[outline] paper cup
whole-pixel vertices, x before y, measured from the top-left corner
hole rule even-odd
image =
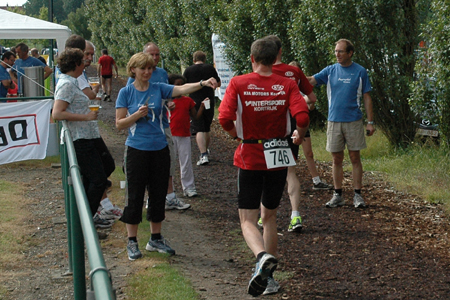
[[[120,181],[120,187],[121,189],[125,189],[126,183],[126,181]]]
[[[210,100],[208,99],[209,100],[204,100],[203,103],[204,103],[205,109],[210,109]]]

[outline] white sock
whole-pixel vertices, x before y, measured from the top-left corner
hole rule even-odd
[[[166,198],[167,200],[171,200],[175,198],[175,193],[173,192],[169,194],[167,194]]]
[[[291,220],[296,217],[300,216],[299,211],[292,211],[291,216]]]
[[[320,176],[317,176],[313,178],[313,183],[316,184],[320,183],[321,181]]]
[[[111,210],[115,208],[114,207],[112,203],[109,198],[106,198],[104,199],[100,202],[103,208],[103,209],[107,210]]]

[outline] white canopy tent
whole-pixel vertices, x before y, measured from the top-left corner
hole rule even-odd
[[[0,39],[55,39],[57,42],[57,47],[59,52],[63,51],[65,47],[65,43],[67,39],[71,34],[71,30],[66,26],[61,25],[19,14],[14,13],[6,10],[0,9]]]

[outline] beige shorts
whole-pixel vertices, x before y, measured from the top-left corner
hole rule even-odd
[[[165,134],[169,149],[170,153],[170,176],[174,176],[177,162],[176,159],[176,155],[173,141],[171,132],[170,127],[166,127],[168,128],[164,128],[165,132]]]
[[[366,148],[365,133],[364,127],[362,119],[357,121],[351,122],[332,122],[328,121],[327,130],[327,141],[326,150],[329,152],[340,152],[345,150],[345,146],[347,145],[347,149],[351,151],[358,151]]]

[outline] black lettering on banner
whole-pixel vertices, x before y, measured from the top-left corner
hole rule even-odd
[[[8,145],[7,137],[5,133],[4,127],[2,125],[0,128],[0,146],[4,146]]]
[[[27,139],[27,121],[25,120],[17,120],[9,123],[8,128],[9,126],[9,130],[11,137],[12,140],[15,141]],[[21,125],[22,129],[22,135],[23,136],[17,137],[17,131],[16,133],[15,126],[17,125]]]

